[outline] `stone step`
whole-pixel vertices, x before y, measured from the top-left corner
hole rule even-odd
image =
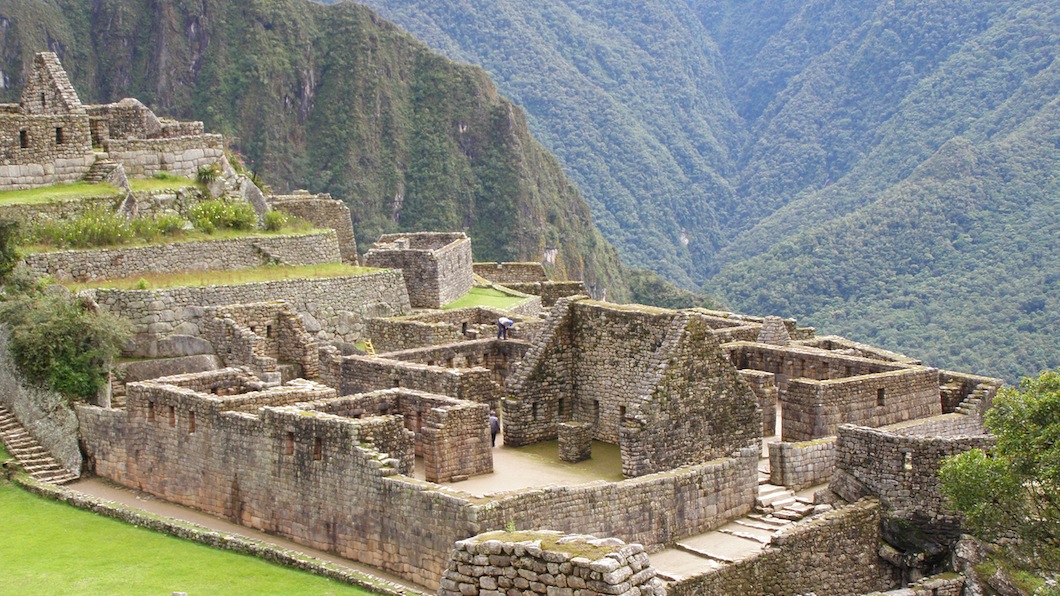
[[[801,520],[806,515],[802,515],[794,511],[785,508],[774,511],[773,516],[780,519],[787,520],[793,522]]]
[[[790,525],[790,521],[777,519],[769,515],[764,515],[757,513],[749,513],[746,519],[754,522],[773,527],[775,530]]]
[[[781,527],[784,527],[781,525],[773,525],[773,524],[756,521],[748,518],[742,518],[733,521],[733,523],[750,528],[772,532],[774,532]]]
[[[49,452],[42,447],[37,442],[22,426],[17,419],[6,407],[0,406],[0,440],[26,473],[39,481],[57,484],[66,483],[78,478],[78,475],[66,470],[56,462]]]

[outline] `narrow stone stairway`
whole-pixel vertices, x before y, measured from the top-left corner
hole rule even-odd
[[[60,466],[54,459],[24,428],[11,412],[5,407],[0,404],[0,439],[9,453],[16,459],[27,473],[37,480],[54,484],[63,484],[76,480],[79,476],[69,472]]]
[[[87,183],[96,184],[102,182],[113,170],[117,168],[118,164],[109,158],[109,154],[102,152],[97,152],[95,161],[86,175],[84,179]]]

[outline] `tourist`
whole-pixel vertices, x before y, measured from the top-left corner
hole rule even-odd
[[[508,332],[510,328],[515,322],[506,317],[501,317],[498,321],[498,332],[497,339],[508,339]]]
[[[495,411],[491,411],[489,417],[489,423],[491,438],[491,447],[495,447],[496,439],[497,434],[500,432],[500,422],[497,416]]]

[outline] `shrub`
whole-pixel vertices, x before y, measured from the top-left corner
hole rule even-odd
[[[197,174],[197,178],[200,183],[208,185],[221,177],[223,171],[220,165],[216,163],[212,164],[199,167]]]
[[[126,321],[109,313],[101,312],[57,286],[51,286],[42,292],[33,290],[9,296],[0,308],[0,320],[9,326],[11,353],[17,365],[29,380],[46,385],[73,400],[94,397],[106,384],[109,367],[129,333],[130,326]]]
[[[286,227],[290,221],[290,217],[286,214],[279,211],[271,210],[265,213],[265,217],[264,226],[267,231],[279,231]]]
[[[218,199],[200,202],[192,207],[188,214],[192,224],[198,229],[206,233],[212,233],[218,229],[224,229],[247,230],[255,228],[257,224],[257,216],[252,206],[248,203],[223,200]]]
[[[46,223],[38,227],[35,235],[40,242],[78,248],[120,244],[128,242],[133,238],[133,233],[126,219],[118,214],[102,208],[97,208],[85,212],[80,217],[70,220]]]

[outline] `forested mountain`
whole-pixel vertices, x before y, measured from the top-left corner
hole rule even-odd
[[[362,250],[383,232],[399,230],[466,230],[473,238],[475,257],[480,260],[542,260],[544,254],[555,255],[553,270],[560,277],[579,278],[619,299],[629,297],[616,252],[593,225],[588,207],[552,156],[528,133],[523,111],[499,95],[484,70],[450,61],[359,4],[327,6],[302,0],[0,0],[0,101],[17,101],[35,51],[57,51],[83,101],[104,102],[135,96],[166,117],[203,120],[208,130],[222,132],[233,139],[254,170],[276,190],[304,189],[330,193],[350,204]]]
[[[449,56],[484,66],[505,93],[528,110],[531,126],[584,190],[600,228],[632,264],[649,267],[685,285],[703,284],[740,311],[798,316],[804,323],[921,357],[936,365],[1004,376],[1010,381],[1060,362],[1060,193],[1056,179],[1060,154],[1056,112],[1060,94],[1060,4],[1052,0],[758,0],[546,0],[530,3],[507,0],[366,0],[368,4]]]

